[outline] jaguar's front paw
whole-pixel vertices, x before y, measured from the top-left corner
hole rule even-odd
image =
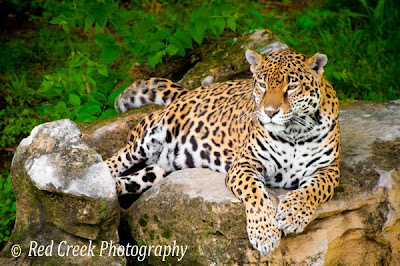
[[[309,223],[316,208],[308,201],[304,192],[297,190],[288,193],[284,199],[279,203],[276,216],[276,219],[278,223],[278,228],[286,235],[293,232],[299,233],[303,231],[304,229]]]
[[[265,211],[261,211],[255,212],[247,211],[247,229],[249,240],[255,249],[259,251],[261,255],[266,255],[270,253],[274,249],[278,246],[281,238],[282,232],[278,229],[277,222],[275,218],[275,210],[269,209]]]

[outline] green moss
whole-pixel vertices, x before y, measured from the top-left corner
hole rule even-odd
[[[139,220],[139,225],[142,227],[146,227],[148,223],[148,221],[146,220],[147,219],[141,218]]]
[[[151,230],[149,233],[150,240],[154,240],[154,236],[155,232],[154,230]]]
[[[337,192],[344,192],[344,188],[340,186],[337,188]]]
[[[13,232],[11,236],[10,237],[10,241],[14,242],[20,238],[20,234],[16,232]]]
[[[105,201],[101,201],[100,210],[100,212],[102,212],[106,209],[106,205]]]
[[[163,237],[167,239],[170,239],[172,236],[172,232],[170,230],[166,230],[161,234],[162,236]]]

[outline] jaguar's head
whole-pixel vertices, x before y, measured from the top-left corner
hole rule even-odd
[[[302,54],[288,50],[276,51],[265,57],[252,50],[246,50],[246,58],[250,64],[250,68],[253,74],[253,96],[257,106],[257,117],[266,130],[273,132],[277,132],[285,130],[290,125],[296,124],[300,125],[305,118],[315,113],[319,108],[322,96],[320,85],[323,77],[324,67],[327,62],[327,56],[322,54],[316,54],[310,58]]]

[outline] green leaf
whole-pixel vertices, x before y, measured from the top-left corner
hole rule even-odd
[[[166,49],[167,50],[165,50],[168,55],[176,55],[179,50],[179,49],[176,45],[172,44],[169,44]]]
[[[171,37],[169,40],[170,44],[176,46],[174,47],[178,48],[178,50],[175,54],[179,55],[180,56],[185,56],[185,49],[181,42],[181,41],[174,37]]]
[[[102,109],[97,105],[91,105],[87,107],[86,110],[87,113],[93,115],[99,115],[102,111]]]
[[[68,96],[68,101],[75,106],[80,106],[81,104],[81,100],[79,96],[73,93],[69,93]]]
[[[193,49],[192,40],[190,36],[184,31],[182,30],[177,30],[179,31],[175,32],[173,36],[179,40],[180,40],[182,44],[184,47],[185,48]]]
[[[64,15],[60,15],[52,19],[49,23],[52,24],[58,24],[65,32],[69,33],[69,25],[67,21],[67,19]]]
[[[93,92],[89,94],[92,95],[94,99],[96,99],[98,102],[105,103],[107,102],[107,97],[101,92]]]
[[[55,107],[56,111],[59,115],[63,115],[65,112],[67,108],[66,105],[66,103],[62,101],[59,101]]]
[[[78,114],[77,117],[77,121],[79,122],[83,122],[94,121],[96,118],[92,115],[85,113],[80,113],[82,114]]]
[[[94,105],[96,105],[100,107],[104,106],[103,105],[101,102],[95,99],[94,98],[92,94],[92,97],[93,99],[87,102],[85,105],[91,105],[89,106]]]
[[[129,42],[127,46],[128,50],[134,54],[138,54],[142,51],[143,47],[142,43],[140,41],[137,41],[133,42]]]
[[[164,56],[165,52],[166,51],[161,51],[159,52],[158,52],[154,55],[148,58],[148,62],[151,67],[154,68],[157,64],[162,62],[162,57]]]
[[[151,43],[158,42],[162,42],[168,38],[170,37],[170,32],[165,30],[159,30],[150,35],[151,36],[147,41]]]
[[[63,15],[59,15],[57,16],[52,19],[51,19],[49,23],[52,24],[57,24],[59,25],[63,23],[67,23],[66,21],[66,17]]]
[[[157,52],[165,48],[165,43],[161,42],[153,42],[155,43],[151,43],[149,47],[149,50],[147,51],[152,52]]]
[[[90,14],[86,16],[84,23],[84,32],[87,32],[93,25],[95,21],[94,15],[93,17],[91,14]]]
[[[119,25],[117,29],[115,29],[115,32],[122,37],[126,38],[127,37],[131,37],[132,35],[131,31],[130,30],[130,26],[126,25]]]
[[[105,46],[102,51],[102,58],[105,64],[109,64],[116,60],[119,56],[120,54],[120,50],[119,46],[113,45],[109,45],[111,46]]]
[[[210,23],[210,27],[213,33],[217,36],[221,35],[224,31],[225,27],[225,20],[221,18],[216,18],[218,19],[214,19],[209,22]]]
[[[114,109],[109,108],[107,109],[103,112],[99,118],[102,119],[109,117],[110,117],[114,116],[118,114]]]
[[[384,12],[384,6],[385,0],[379,0],[377,4],[375,9],[374,10],[374,16],[376,19],[380,19],[383,18]]]
[[[97,68],[98,73],[103,76],[106,77],[108,77],[108,70],[106,65],[102,64],[100,64]]]
[[[203,37],[199,34],[198,33],[196,29],[194,28],[192,28],[189,32],[191,37],[192,37],[194,41],[200,45],[202,44]]]
[[[69,28],[68,24],[64,23],[62,24],[61,25],[61,26],[66,33],[69,33]]]
[[[227,24],[230,29],[235,32],[236,30],[236,22],[234,18],[232,17],[231,17],[227,19]]]
[[[204,33],[207,28],[207,23],[202,20],[199,20],[195,22],[195,28],[197,32],[200,36],[203,36]]]
[[[100,45],[105,46],[109,46],[115,44],[115,38],[110,34],[106,34],[100,33],[102,34],[98,34],[94,35],[95,41]]]
[[[88,74],[87,76],[86,74],[86,78],[85,76],[87,82],[94,87],[96,87],[96,81]],[[89,69],[86,71],[89,72]]]
[[[108,19],[107,14],[106,6],[103,4],[99,4],[98,7],[93,10],[92,13],[95,19],[96,23],[95,29],[97,33],[104,29]]]

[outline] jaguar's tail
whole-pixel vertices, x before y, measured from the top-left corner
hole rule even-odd
[[[127,88],[116,98],[115,103],[115,109],[120,113],[125,112],[131,109],[138,108],[142,106],[151,104],[162,105],[166,106],[176,99],[180,97],[188,92],[188,90],[182,87],[182,86],[167,79],[159,78],[149,78],[151,79],[139,81],[132,84]]]

